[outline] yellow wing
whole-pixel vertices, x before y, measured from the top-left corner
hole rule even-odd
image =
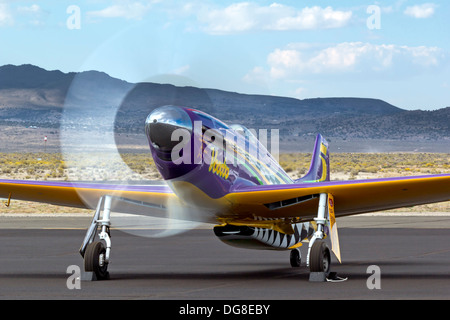
[[[227,195],[228,200],[234,204],[234,214],[240,218],[258,217],[267,218],[301,218],[305,220],[312,220],[317,214],[319,193],[329,193],[333,195],[335,200],[335,212],[336,216],[352,215],[391,209],[445,201],[450,200],[450,175],[433,175],[429,176],[406,177],[366,180],[334,181],[285,185],[279,185],[248,187]]]
[[[121,198],[127,199],[128,202],[115,202],[114,211],[132,213],[136,212],[135,204],[143,204],[146,206],[141,210],[146,210],[150,207],[163,210],[166,204],[169,199],[175,197],[171,189],[165,184],[140,185],[97,183],[66,182],[44,181],[11,180],[0,180],[0,198],[9,198],[13,200],[24,200],[40,202],[57,205],[82,208],[95,209],[98,201],[103,195],[109,195]]]

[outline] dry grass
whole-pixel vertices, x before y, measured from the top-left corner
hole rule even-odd
[[[450,154],[424,153],[337,153],[331,155],[330,159],[331,177],[334,180],[360,179],[416,175],[450,173]],[[299,178],[306,172],[310,165],[311,154],[282,154],[280,157],[280,163],[286,171],[290,173],[294,178]]]
[[[60,153],[0,153],[0,179],[58,180],[104,181],[109,180],[157,180],[161,178],[149,153],[121,154],[121,158],[105,159],[100,155],[79,155],[66,160]],[[331,176],[333,180],[365,179],[400,176],[450,173],[450,154],[422,153],[381,153],[373,154],[339,153],[331,155]],[[60,213],[87,212],[85,210],[21,201],[12,201],[10,208],[1,207],[0,213]],[[311,154],[305,153],[293,153],[291,154],[281,154],[279,160],[281,165],[291,177],[295,179],[299,178],[307,172],[311,159]],[[436,204],[403,209],[398,209],[399,211],[430,212],[450,212],[450,202]],[[126,163],[125,169],[122,162]]]

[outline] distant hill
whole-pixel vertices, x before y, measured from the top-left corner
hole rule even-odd
[[[409,111],[401,109],[381,100],[364,98],[334,98],[300,99],[262,95],[241,94],[214,89],[206,89],[191,87],[177,87],[169,84],[141,83],[136,84],[113,78],[103,72],[93,71],[64,73],[58,70],[48,71],[33,65],[5,65],[0,68],[0,125],[14,125],[58,128],[64,106],[70,112],[74,124],[78,123],[85,128],[92,126],[113,125],[104,123],[105,114],[116,113],[114,125],[117,133],[143,133],[143,123],[147,115],[156,107],[169,104],[193,107],[206,111],[229,123],[238,122],[252,128],[278,128],[282,137],[302,137],[314,135],[319,132],[330,138],[348,139],[441,140],[450,139],[450,107],[434,111]]]

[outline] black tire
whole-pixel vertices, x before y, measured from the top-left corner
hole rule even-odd
[[[106,248],[102,242],[93,242],[87,246],[84,257],[84,267],[86,272],[94,272],[98,280],[103,280],[109,278],[109,274],[107,270],[108,264],[104,262],[106,252]]]
[[[297,268],[301,266],[301,255],[299,250],[297,249],[292,249],[290,253],[290,261],[291,267]]]
[[[310,272],[324,272],[328,276],[330,272],[331,258],[330,252],[328,247],[323,240],[316,240],[313,245],[311,249],[310,256]]]

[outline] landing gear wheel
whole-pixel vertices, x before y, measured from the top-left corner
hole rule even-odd
[[[323,240],[316,240],[313,245],[311,249],[310,256],[310,272],[321,272],[325,273],[326,277],[328,277],[330,273],[331,255],[328,247]]]
[[[290,261],[291,267],[292,267],[296,268],[301,266],[301,254],[299,249],[292,249],[290,253]]]
[[[101,242],[93,242],[87,246],[84,256],[84,267],[86,272],[94,272],[98,280],[103,280],[109,278],[109,272],[107,271],[108,265],[105,261],[106,250],[104,244]]]

